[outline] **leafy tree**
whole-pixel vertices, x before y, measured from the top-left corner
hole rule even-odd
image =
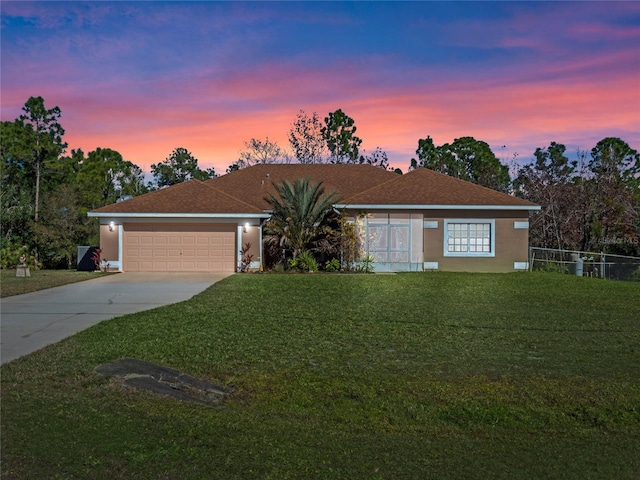
[[[265,199],[273,211],[267,225],[268,232],[276,239],[281,247],[286,247],[292,250],[294,258],[304,251],[309,249],[311,244],[320,232],[327,214],[332,211],[333,204],[338,200],[338,194],[334,191],[326,193],[321,182],[316,183],[306,179],[297,179],[292,183],[287,181],[274,185],[275,194],[271,193]]]
[[[304,164],[311,164],[324,163],[327,148],[325,139],[322,132],[322,124],[316,111],[310,116],[305,113],[304,110],[300,110],[289,132],[288,138],[294,155],[299,163]]]
[[[33,171],[29,167],[29,163],[32,153],[29,142],[30,131],[23,122],[17,120],[13,122],[2,122],[0,130],[0,223],[3,242],[22,244],[23,240],[31,236],[32,222],[34,215],[34,199],[33,194],[35,186],[33,181]]]
[[[32,173],[28,167],[29,160],[32,155],[32,150],[29,145],[30,135],[30,130],[20,119],[13,122],[6,121],[1,123],[0,134],[0,153],[2,161],[0,166],[1,170],[2,186],[4,187],[9,182],[13,184],[19,184],[23,189],[33,190],[30,177]]]
[[[446,173],[446,166],[442,164],[440,154],[431,137],[429,135],[424,139],[418,139],[418,147],[416,151],[417,159],[412,158],[410,165],[409,170],[413,170],[420,167],[428,168],[442,173]]]
[[[77,182],[81,188],[82,204],[89,209],[94,209],[114,202],[120,197],[126,195],[138,195],[144,193],[148,190],[144,185],[144,176],[142,170],[136,165],[123,159],[120,153],[108,148],[99,148],[89,153],[85,160],[81,150],[72,150],[72,157],[78,164]]]
[[[34,233],[39,249],[39,254],[44,268],[71,268],[77,251],[77,245],[97,244],[99,238],[97,224],[86,217],[86,209],[81,208],[78,202],[79,189],[76,185],[68,184],[62,184],[54,191],[49,194],[47,202],[43,203],[41,220],[34,227]]]
[[[367,164],[375,166],[381,168],[385,170],[389,170],[390,168],[387,155],[380,147],[376,147],[376,149],[369,155],[360,156],[359,163],[362,164]]]
[[[565,154],[566,147],[553,141],[547,149],[538,148],[534,154],[535,160],[520,169],[514,183],[514,191],[518,195],[542,206],[541,211],[533,214],[530,221],[531,245],[541,247],[639,255],[640,232],[639,212],[640,208],[638,169],[638,153],[618,138],[604,138],[591,151],[591,159],[587,162],[587,154],[583,152],[578,155],[581,162],[569,160]]]
[[[600,141],[591,151],[591,159],[588,165],[590,178],[585,184],[587,202],[586,213],[587,224],[584,244],[585,250],[597,250],[601,249],[614,250],[618,253],[635,255],[640,253],[640,154],[619,138],[608,137]]]
[[[64,132],[58,121],[61,115],[60,108],[47,109],[41,97],[30,97],[22,108],[23,113],[13,122],[2,122],[0,131],[1,157],[0,175],[2,183],[0,188],[1,206],[0,218],[2,234],[2,245],[10,248],[27,246],[38,257],[34,232],[34,228],[41,216],[41,198],[45,190],[53,191],[64,170],[58,169],[58,160],[67,145],[61,140]]]
[[[61,116],[61,110],[57,106],[51,109],[46,109],[43,97],[30,97],[22,108],[24,113],[19,117],[18,121],[23,123],[27,128],[26,134],[21,135],[21,141],[26,143],[18,148],[23,151],[30,149],[31,155],[25,156],[23,160],[25,167],[29,167],[34,173],[35,178],[34,197],[34,220],[38,222],[40,203],[40,192],[43,170],[47,162],[56,161],[68,145],[62,141],[64,130],[58,121]]]
[[[472,137],[463,137],[456,139],[450,144],[445,144],[439,147],[435,146],[430,136],[419,140],[416,152],[418,159],[411,159],[410,169],[421,167],[426,167],[447,175],[474,183],[503,192],[509,192],[511,185],[508,167],[501,164],[486,142],[479,141]]]
[[[217,176],[213,168],[203,171],[198,166],[198,161],[189,151],[184,148],[176,148],[164,161],[157,164],[152,164],[151,169],[155,182],[158,187],[170,186],[179,183],[193,179],[204,180]]]
[[[6,243],[24,244],[24,240],[32,237],[33,207],[33,200],[30,189],[21,189],[19,183],[7,182],[3,178],[0,193],[0,226],[2,237],[0,243],[0,249]]]
[[[359,148],[362,143],[361,139],[355,135],[357,130],[354,119],[345,114],[340,108],[334,112],[329,113],[328,117],[324,118],[325,124],[321,131],[331,155],[331,163],[341,164],[342,163],[358,163],[359,153]]]
[[[571,162],[565,154],[566,146],[552,141],[548,148],[537,148],[534,154],[535,161],[520,169],[514,181],[514,189],[517,195],[527,199],[541,206],[541,210],[532,214],[530,221],[531,245],[547,248],[580,249],[583,232],[583,199],[576,162]]]
[[[599,142],[591,151],[591,160],[589,164],[590,169],[596,177],[603,179],[618,179],[632,186],[637,187],[640,183],[638,176],[640,173],[640,154],[620,138],[608,137]]]
[[[236,163],[228,168],[232,170],[231,171],[259,164],[288,163],[289,159],[285,151],[275,142],[270,141],[267,137],[264,141],[254,138],[244,142],[245,150],[240,153],[240,157]]]
[[[239,167],[238,161],[236,161],[228,166],[225,173],[227,174],[240,169],[240,165]]]

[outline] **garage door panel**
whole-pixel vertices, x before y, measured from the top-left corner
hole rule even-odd
[[[140,237],[139,244],[142,245],[146,246],[150,246],[154,244],[154,240],[153,236],[145,235],[141,235]]]
[[[143,224],[125,223],[123,230],[124,237],[123,252],[123,265],[125,271],[236,271],[236,236],[237,226],[230,224]]]

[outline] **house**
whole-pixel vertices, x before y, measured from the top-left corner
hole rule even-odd
[[[192,180],[94,210],[88,215],[100,219],[100,245],[103,257],[112,268],[122,271],[234,271],[239,267],[241,247],[249,241],[254,258],[251,267],[258,268],[262,265],[262,228],[269,215],[269,207],[264,198],[280,181],[304,178],[322,182],[326,190],[337,189],[341,199],[334,207],[348,213],[361,235],[364,251],[375,259],[375,271],[417,271],[428,270],[502,272],[528,269],[528,214],[541,208],[530,202],[423,168],[401,175],[368,165],[332,165],[260,164],[205,181]]]

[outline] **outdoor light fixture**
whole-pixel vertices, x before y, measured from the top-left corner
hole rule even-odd
[[[114,221],[111,221],[109,224],[109,231],[114,231],[115,227],[115,225]]]
[[[245,223],[243,230],[244,233],[247,233],[249,228],[249,223]]]

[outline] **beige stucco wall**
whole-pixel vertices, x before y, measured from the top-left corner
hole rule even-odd
[[[104,261],[113,262],[119,261],[118,253],[119,251],[119,247],[118,242],[120,225],[115,225],[113,231],[110,231],[108,225],[100,225],[100,247],[102,250],[101,256]]]
[[[243,247],[247,242],[251,244],[251,247],[248,253],[253,255],[252,264],[258,265],[260,262],[260,236],[259,231],[260,227],[257,225],[252,225],[248,227],[247,232],[242,231],[242,235],[241,242]]]
[[[514,262],[528,262],[528,236],[529,230],[525,228],[514,229],[514,222],[529,222],[529,212],[525,210],[521,211],[481,210],[434,210],[412,211],[380,210],[375,213],[402,213],[423,214],[424,221],[437,221],[437,228],[423,228],[423,262],[438,262],[438,270],[445,271],[494,272],[514,272]],[[450,257],[444,255],[444,220],[485,219],[495,221],[495,255],[491,257]],[[353,214],[366,212],[349,212]]]
[[[441,212],[425,212],[425,221],[438,221],[437,228],[424,229],[424,262],[438,262],[438,270],[447,271],[492,272],[509,272],[514,271],[514,262],[528,262],[528,229],[524,228],[514,229],[514,222],[528,222],[528,212],[496,211],[492,212],[482,211],[448,211],[445,215]],[[452,257],[444,255],[444,221],[456,219],[486,219],[495,221],[495,255],[491,257]]]

